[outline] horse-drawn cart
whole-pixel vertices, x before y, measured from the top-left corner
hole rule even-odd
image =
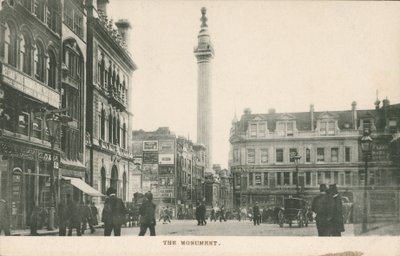
[[[283,209],[280,210],[278,214],[278,223],[280,227],[283,227],[284,223],[288,223],[291,228],[293,221],[297,222],[298,227],[308,226],[308,216],[307,218],[308,212],[305,200],[300,198],[285,198],[284,201]]]

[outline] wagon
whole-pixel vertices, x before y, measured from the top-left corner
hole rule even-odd
[[[304,226],[308,226],[308,220],[307,216],[308,212],[306,205],[306,201],[304,199],[298,198],[285,198],[284,201],[283,209],[280,210],[278,214],[278,223],[280,227],[283,227],[284,223],[285,223],[289,224],[290,228],[292,226],[293,222],[296,222],[299,228]]]

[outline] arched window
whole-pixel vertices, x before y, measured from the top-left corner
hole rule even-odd
[[[46,57],[44,53],[44,49],[43,45],[39,42],[36,43],[35,56],[35,77],[40,81],[45,82],[45,69]]]
[[[57,64],[55,55],[53,51],[49,51],[48,56],[49,56],[47,60],[47,85],[50,87],[55,89],[56,87],[56,70]]]
[[[29,75],[31,75],[31,43],[28,36],[26,34],[22,34],[20,38],[20,43],[19,64],[19,68],[25,73]]]
[[[15,29],[13,27],[6,23],[5,31],[4,48],[4,52],[5,62],[15,67],[17,67],[17,37]]]
[[[101,191],[104,195],[106,192],[106,172],[104,168],[105,167],[101,168]]]
[[[114,165],[113,165],[111,174],[110,187],[114,188],[115,189],[118,191],[118,171],[116,166]]]
[[[122,197],[123,201],[127,201],[127,192],[126,194],[127,190],[126,192],[127,188],[127,181],[126,172],[124,172],[123,175],[123,190]]]

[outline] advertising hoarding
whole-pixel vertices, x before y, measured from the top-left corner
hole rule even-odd
[[[143,152],[143,164],[157,164],[158,162],[158,153],[156,152]]]
[[[174,140],[160,140],[159,143],[159,152],[162,153],[174,153],[175,148],[174,144]]]
[[[143,141],[143,151],[158,151],[158,142],[157,140],[154,140],[150,141]]]
[[[174,154],[159,154],[159,164],[169,165],[173,165],[174,163]]]

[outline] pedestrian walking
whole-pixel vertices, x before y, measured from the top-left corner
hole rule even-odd
[[[225,210],[223,206],[220,208],[220,214],[219,219],[221,223],[222,221],[223,219],[226,223],[227,220],[226,219]]]
[[[144,200],[142,205],[139,210],[140,225],[140,229],[139,236],[144,236],[148,228],[150,231],[150,236],[156,236],[155,229],[156,221],[155,217],[155,213],[156,205],[152,202],[153,198],[153,196],[151,192],[147,192],[145,195],[146,200]]]
[[[170,224],[171,223],[170,212],[170,210],[168,206],[167,206],[165,210],[164,208],[164,223],[167,223],[167,220]]]
[[[81,236],[81,211],[76,201],[74,201],[71,197],[71,195],[67,195],[67,211],[66,213],[68,217],[67,222],[68,220],[68,236],[72,236],[73,229],[76,229],[77,236]]]
[[[30,233],[31,236],[38,236],[39,234],[37,232],[39,220],[40,209],[35,205],[34,205],[29,219]]]
[[[337,189],[336,184],[334,184],[329,186],[328,193],[333,199],[333,211],[331,223],[331,236],[341,236],[341,232],[345,232],[342,210],[342,201]]]
[[[206,225],[207,223],[205,218],[206,214],[206,208],[204,202],[201,202],[199,206],[199,213],[200,225]]]
[[[330,236],[331,232],[331,224],[333,213],[333,198],[327,194],[327,188],[326,184],[320,184],[320,194],[313,199],[312,206],[312,211],[316,213],[316,223],[318,234],[318,236]]]
[[[216,212],[214,208],[212,208],[210,218],[210,223],[213,219],[214,221],[215,223],[217,219],[216,216]]]
[[[97,226],[98,224],[98,210],[93,201],[92,203],[91,201],[90,206],[90,207],[92,215],[91,220],[92,218],[92,224],[93,226]]]
[[[4,232],[5,236],[10,236],[10,211],[7,203],[5,199],[0,199],[0,235],[2,231]]]
[[[260,225],[260,220],[261,216],[260,209],[258,205],[258,202],[255,202],[255,205],[253,207],[253,220],[254,226],[259,225]]]
[[[106,193],[108,197],[105,202],[102,214],[104,225],[104,236],[111,236],[111,233],[114,232],[114,236],[121,236],[121,227],[125,222],[126,213],[126,209],[122,199],[118,198],[116,194],[116,189],[110,187]]]
[[[200,226],[201,224],[200,209],[200,203],[198,200],[196,204],[195,216],[197,221],[197,225]]]
[[[91,231],[92,234],[93,232],[94,234],[95,230],[93,226],[92,217],[92,212],[90,206],[86,204],[83,204],[81,205],[82,209],[82,220],[81,233],[84,234],[86,230],[88,224]]]
[[[57,212],[58,218],[59,232],[59,236],[66,236],[67,232],[66,231],[68,223],[67,206],[65,203],[60,203],[58,207],[58,214]]]

